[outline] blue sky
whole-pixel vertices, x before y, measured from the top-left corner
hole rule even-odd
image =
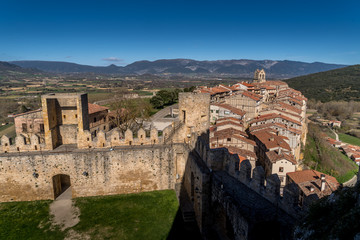
[[[185,1],[172,0],[162,1],[116,1],[102,0],[74,1],[1,0],[0,5],[0,61],[25,60],[41,60],[64,61],[93,65],[124,65],[140,60],[151,60],[175,58],[189,58],[199,60],[238,59],[251,59],[292,60],[310,62],[318,61],[330,63],[360,64],[360,0],[346,1],[321,0],[255,1],[203,1],[199,0]]]

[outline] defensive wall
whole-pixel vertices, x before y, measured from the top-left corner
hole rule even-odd
[[[176,189],[180,200],[184,193],[188,198],[201,232],[205,237],[215,234],[232,239],[256,239],[256,233],[266,226],[275,226],[274,231],[268,236],[282,236],[278,239],[291,239],[292,228],[301,215],[301,210],[296,206],[297,194],[296,189],[293,185],[285,186],[283,196],[280,196],[280,179],[274,174],[265,179],[264,170],[260,167],[252,168],[248,160],[240,162],[238,156],[231,154],[225,149],[211,150],[208,143],[209,113],[210,95],[188,93],[180,95],[179,114],[179,121],[164,131],[161,138],[155,132],[148,137],[140,131],[135,139],[129,131],[119,145],[112,144],[119,139],[114,139],[117,133],[101,134],[95,139],[89,139],[87,147],[74,149],[69,152],[39,151],[25,152],[20,150],[0,153],[0,201],[18,201],[48,199],[54,199],[65,188],[71,185],[73,197],[117,194],[167,189]],[[1,143],[4,149],[6,141]]]
[[[46,152],[34,152],[26,154],[1,154],[0,159],[0,201],[23,201],[47,199],[53,199],[58,195],[56,189],[59,184],[69,184],[62,182],[58,184],[53,183],[54,176],[61,175],[65,175],[69,177],[73,197],[78,197],[117,194],[147,191],[166,189],[174,189],[176,181],[180,178],[181,170],[181,166],[185,166],[186,152],[183,144],[174,144],[172,145],[135,146],[124,148],[120,147],[110,151],[107,149],[98,149],[58,153]]]

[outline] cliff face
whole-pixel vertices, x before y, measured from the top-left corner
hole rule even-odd
[[[355,187],[349,188],[345,187],[335,192],[330,196],[323,198],[312,206],[309,213],[301,224],[296,228],[295,235],[295,239],[299,240],[322,239],[360,239],[360,182]]]

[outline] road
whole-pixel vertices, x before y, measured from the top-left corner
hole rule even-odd
[[[336,141],[339,141],[339,138],[337,133],[331,128],[328,128],[335,134],[336,138]]]
[[[173,121],[172,118],[166,118],[164,117],[170,114],[170,110],[171,108],[176,109],[180,108],[179,107],[178,104],[174,104],[174,105],[169,106],[161,110],[155,114],[151,117],[151,121],[163,120],[167,121],[165,120]]]

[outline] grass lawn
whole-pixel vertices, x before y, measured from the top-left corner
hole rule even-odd
[[[347,134],[340,133],[338,134],[339,136],[339,140],[341,140],[343,142],[348,143],[354,145],[360,146],[360,138],[355,137]]]
[[[23,239],[35,240],[42,239],[64,239],[65,233],[59,231],[58,229],[50,230],[51,224],[50,225],[49,205],[52,201],[35,201],[31,202],[20,202],[4,203],[0,203],[0,239],[14,240]]]
[[[76,206],[80,208],[80,221],[77,225],[62,232],[58,229],[51,229],[51,216],[49,216],[49,205],[51,201],[18,202],[10,203],[0,203],[0,239],[63,239],[68,233],[71,230],[83,236],[90,236],[91,239],[166,239],[171,229],[178,210],[178,203],[174,190],[163,190],[143,193],[120,195],[80,198],[75,199]]]
[[[5,125],[0,127],[0,138],[3,135],[7,135],[9,137],[14,137],[16,135],[15,132],[15,127],[13,123],[9,123],[11,124]]]
[[[304,164],[310,168],[324,173],[333,176],[341,183],[343,183],[349,180],[354,176],[358,169],[358,166],[354,162],[341,152],[337,149],[331,146],[327,143],[322,135],[322,131],[320,127],[314,124],[309,124],[309,133],[307,137],[307,140],[304,153]]]
[[[76,199],[76,204],[80,209],[81,213],[80,218],[80,223],[73,228],[78,232],[82,232],[90,235],[91,239],[101,239],[101,237],[108,239],[166,239],[170,231],[178,209],[178,203],[176,197],[175,192],[171,190],[158,191],[136,194],[83,198]]]

